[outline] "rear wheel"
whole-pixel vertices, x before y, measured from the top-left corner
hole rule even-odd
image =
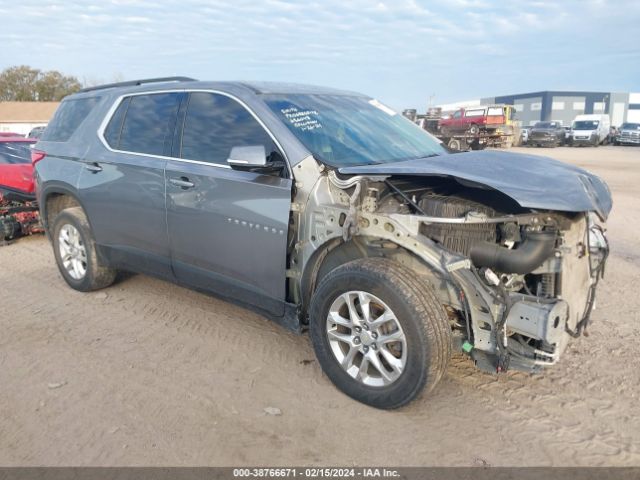
[[[57,215],[53,223],[51,232],[55,257],[59,270],[67,284],[78,291],[91,291],[106,287],[113,283],[117,272],[100,261],[98,257],[94,239],[84,211],[79,207],[72,207],[64,210]]]
[[[316,355],[324,371],[336,386],[352,398],[378,408],[390,409],[401,407],[415,398],[422,392],[433,389],[445,372],[451,352],[451,332],[445,312],[429,285],[418,279],[412,270],[387,259],[372,258],[352,261],[331,271],[321,282],[312,299],[310,310],[310,333]]]
[[[469,133],[473,135],[477,135],[479,132],[479,126],[476,124],[471,124],[468,131],[469,131]]]

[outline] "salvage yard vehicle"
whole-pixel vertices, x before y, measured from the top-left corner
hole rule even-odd
[[[587,114],[576,116],[572,125],[572,146],[598,146],[606,142],[609,136],[610,128],[610,120],[608,115],[602,114]]]
[[[35,199],[33,176],[32,153],[30,147],[37,141],[21,137],[2,136],[0,140],[0,245],[17,237],[43,232],[39,219],[39,214]]]
[[[445,373],[453,349],[466,351],[480,368],[496,373],[512,369],[533,372],[557,363],[569,340],[586,331],[609,249],[603,225],[613,205],[606,183],[587,171],[542,157],[491,151],[451,153],[431,135],[380,102],[362,94],[312,86],[270,83],[200,82],[180,77],[120,83],[87,89],[64,99],[37,146],[36,183],[41,213],[62,278],[74,289],[87,292],[112,285],[119,269],[154,275],[245,304],[297,333],[308,329],[320,365],[334,384],[352,398],[379,408],[396,408],[433,389]]]
[[[615,137],[614,142],[617,145],[640,145],[640,123],[635,123],[627,122],[622,124]]]
[[[453,134],[468,132],[475,135],[482,131],[492,133],[500,133],[507,134],[512,133],[511,128],[515,117],[515,111],[512,105],[491,105],[489,106],[483,106],[464,108],[460,108],[446,118],[442,118],[439,123],[439,127],[442,134],[446,136]]]
[[[491,105],[468,108],[461,108],[450,115],[438,119],[435,131],[427,128],[433,134],[439,138],[452,149],[457,150],[479,149],[489,146],[510,148],[514,143],[514,138],[517,132],[514,123],[515,111],[512,105]],[[433,123],[426,125],[433,127]]]
[[[566,131],[559,122],[554,121],[537,122],[530,131],[528,135],[528,144],[539,147],[544,146],[560,146],[565,143]]]

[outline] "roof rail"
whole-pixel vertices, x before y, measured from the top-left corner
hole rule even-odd
[[[136,86],[149,83],[176,82],[195,81],[195,79],[189,77],[176,76],[172,77],[164,77],[144,79],[121,82],[106,84],[84,88],[79,91],[79,93],[83,92],[87,92],[111,88],[119,87]]]

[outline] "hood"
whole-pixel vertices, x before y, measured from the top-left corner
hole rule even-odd
[[[557,130],[556,129],[544,128],[533,128],[532,130],[531,128],[531,133],[548,133],[552,134],[556,133]]]
[[[339,173],[347,175],[365,175],[441,176],[454,178],[466,182],[472,182],[481,187],[497,190],[510,197],[524,208],[573,212],[595,211],[602,220],[606,219],[612,207],[612,198],[608,187],[599,177],[583,169],[545,157],[494,151],[471,151],[392,163],[347,167],[339,168]]]

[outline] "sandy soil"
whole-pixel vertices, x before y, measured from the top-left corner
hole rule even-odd
[[[294,336],[259,316],[240,307],[145,276],[132,276],[101,293],[79,294],[66,286],[57,272],[49,243],[42,237],[26,238],[0,250],[0,465],[282,465],[329,464],[352,465],[640,465],[640,373],[638,356],[640,337],[640,296],[634,287],[640,284],[640,194],[640,148],[514,149],[570,160],[605,177],[614,193],[614,210],[608,226],[613,249],[589,336],[572,342],[560,364],[537,377],[514,372],[498,377],[476,371],[469,359],[457,354],[437,391],[397,412],[378,411],[355,402],[338,392],[321,372],[306,336]],[[281,408],[281,416],[266,415],[265,407]]]

